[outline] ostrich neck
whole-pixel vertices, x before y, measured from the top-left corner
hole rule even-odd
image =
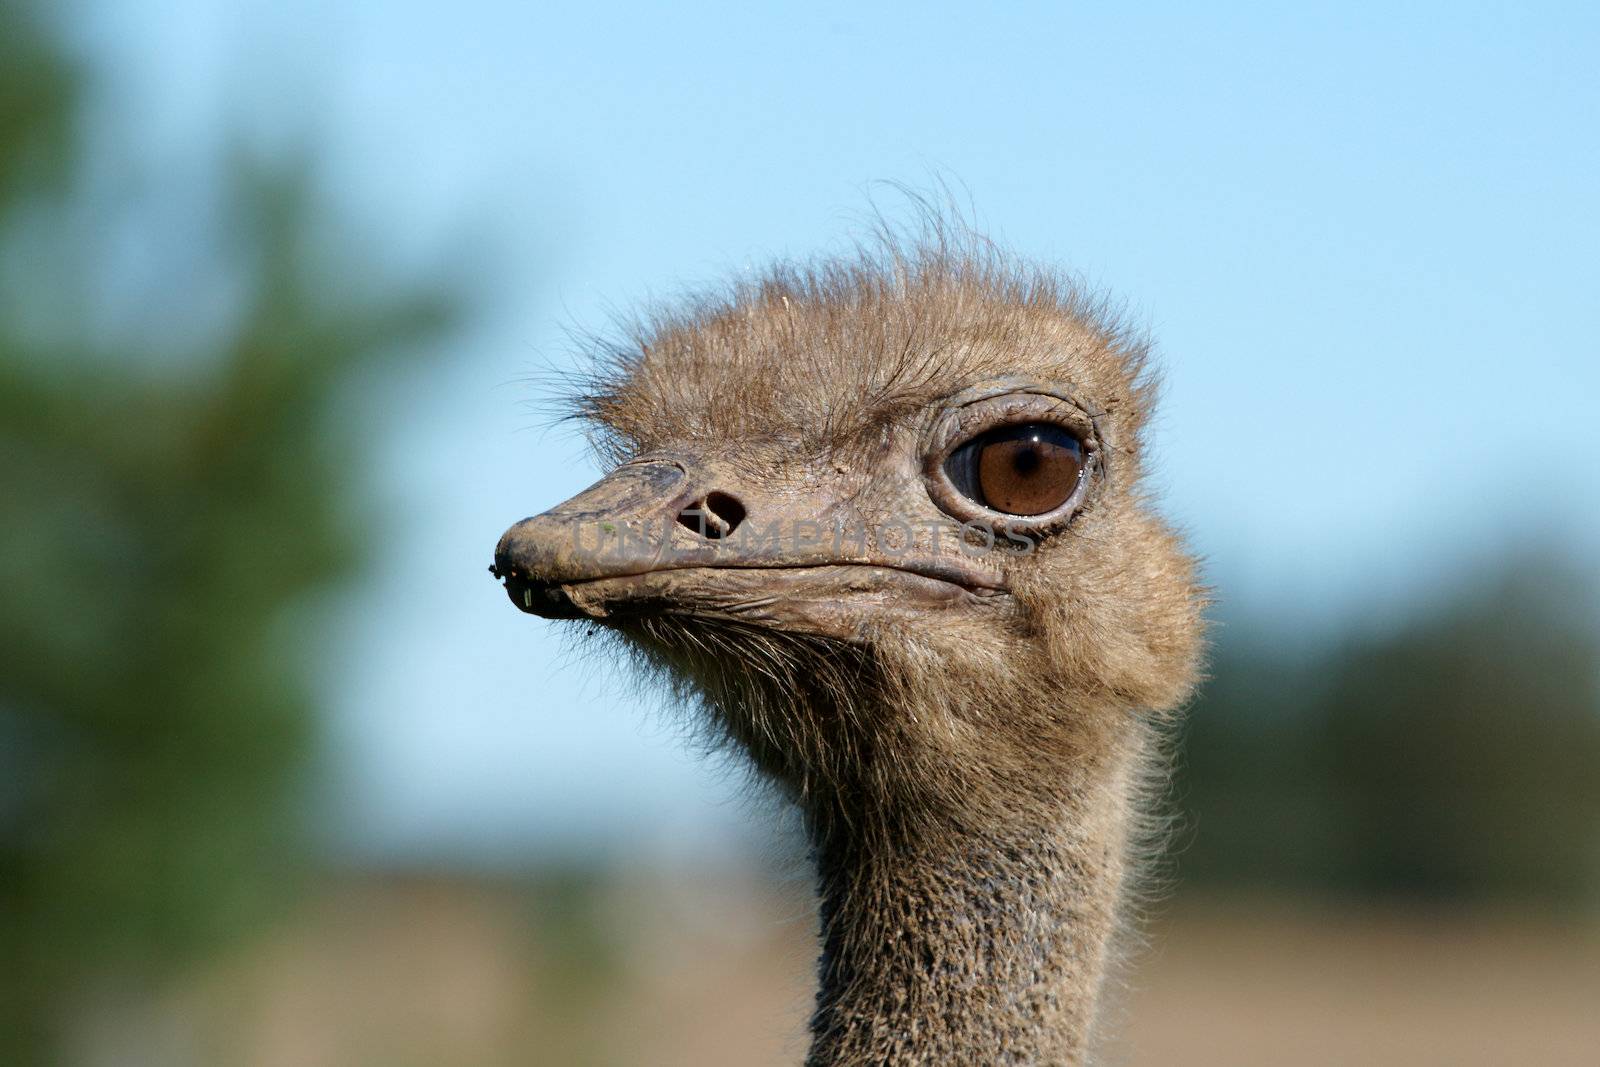
[[[962,818],[965,827],[938,823],[915,835],[876,834],[861,828],[872,820],[854,820],[855,829],[815,843],[819,869],[823,950],[809,1067],[1008,1064],[1055,1065],[1083,1063],[1117,911],[1129,802],[1125,774],[1106,772],[1099,781],[1082,781],[1061,795],[987,821]]]

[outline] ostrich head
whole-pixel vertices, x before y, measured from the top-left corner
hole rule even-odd
[[[600,624],[705,709],[711,723],[803,808],[823,872],[825,921],[845,925],[854,900],[898,908],[891,882],[916,865],[970,873],[997,897],[1024,892],[993,872],[1045,842],[1032,867],[1065,868],[1095,891],[1073,912],[1098,931],[1108,926],[1151,725],[1186,697],[1196,674],[1201,600],[1189,557],[1143,495],[1140,436],[1153,398],[1142,340],[1062,276],[1019,264],[979,240],[936,233],[932,239],[802,268],[788,267],[647,321],[629,342],[609,348],[575,400],[611,472],[571,500],[511,527],[498,543],[494,568],[516,606],[538,615]],[[865,935],[859,916],[851,929],[827,931],[839,960]],[[834,985],[870,984],[860,963]],[[1098,958],[1099,932],[1076,955]],[[896,869],[862,874],[890,854]]]

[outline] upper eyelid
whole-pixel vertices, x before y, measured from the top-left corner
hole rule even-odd
[[[1032,421],[1057,422],[1077,436],[1087,451],[1097,451],[1099,444],[1092,415],[1076,404],[1061,397],[1042,393],[1019,392],[990,397],[975,401],[955,410],[953,423],[949,423],[942,444],[942,451],[952,451],[978,435],[1006,425]]]

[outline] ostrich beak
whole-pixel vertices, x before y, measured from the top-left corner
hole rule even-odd
[[[668,461],[627,464],[565,502],[541,514],[516,523],[501,536],[490,571],[504,582],[508,595],[523,611],[553,618],[572,618],[584,615],[566,594],[569,585],[648,573],[660,564],[670,545],[671,533],[663,527],[675,517],[674,503],[685,496],[687,476],[683,463]]]
[[[523,611],[549,618],[605,618],[660,614],[712,617],[854,640],[872,619],[930,604],[979,604],[1007,600],[995,561],[960,550],[948,535],[942,551],[908,522],[899,523],[900,543],[888,545],[880,527],[867,527],[843,489],[749,487],[755,479],[726,462],[694,456],[655,456],[628,463],[566,502],[512,526],[499,540],[490,572],[503,581],[509,598]]]

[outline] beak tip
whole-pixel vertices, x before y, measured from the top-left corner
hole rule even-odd
[[[578,618],[584,614],[571,600],[563,587],[555,582],[540,580],[531,576],[528,569],[518,564],[515,553],[507,550],[506,538],[502,538],[501,544],[497,547],[494,561],[488,568],[491,575],[502,583],[508,598],[520,610],[526,613],[553,619]]]

